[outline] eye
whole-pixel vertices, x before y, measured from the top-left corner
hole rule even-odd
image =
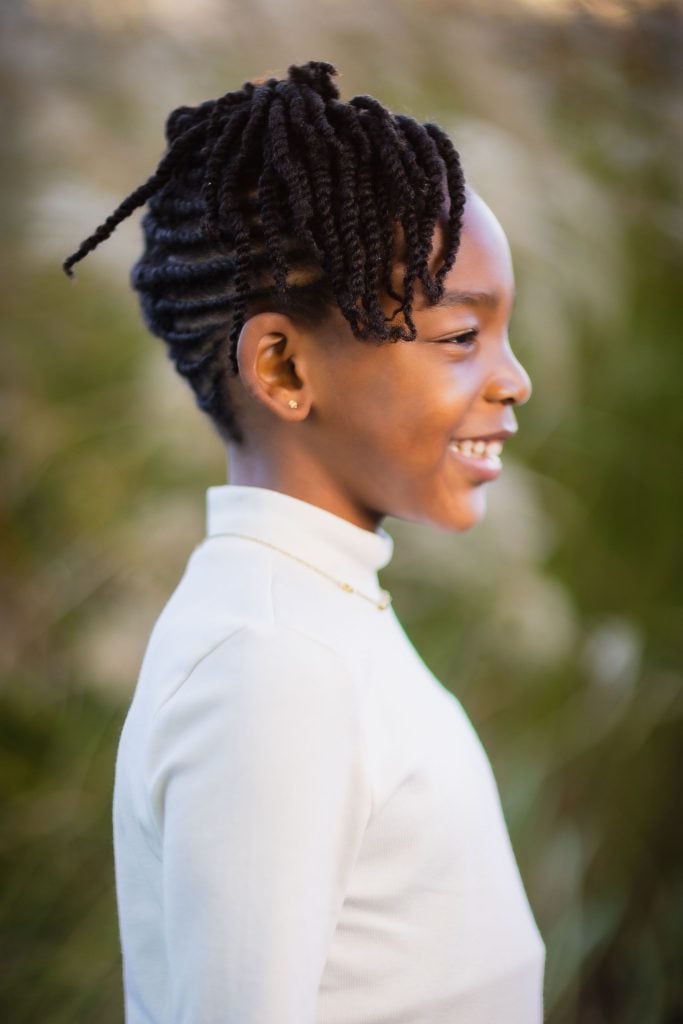
[[[446,342],[454,344],[460,347],[471,347],[475,342],[479,333],[478,329],[474,328],[471,328],[443,340]]]

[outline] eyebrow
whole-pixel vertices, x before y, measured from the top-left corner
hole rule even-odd
[[[438,305],[447,307],[464,306],[472,306],[476,307],[481,306],[492,309],[496,308],[499,304],[500,300],[497,294],[486,292],[478,292],[455,290],[451,290],[444,293]]]
[[[469,307],[495,310],[500,306],[501,298],[497,292],[477,291],[452,289],[445,292],[439,302],[433,305],[428,302],[421,300],[415,307],[416,309]],[[513,290],[512,299],[512,306],[515,302],[515,294]]]

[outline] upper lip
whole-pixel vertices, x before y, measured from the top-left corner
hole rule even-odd
[[[471,434],[453,438],[454,441],[462,441],[466,440],[479,441],[483,441],[487,442],[497,440],[502,442],[514,436],[517,432],[517,428],[512,429],[504,429],[497,432],[481,435],[475,435]]]

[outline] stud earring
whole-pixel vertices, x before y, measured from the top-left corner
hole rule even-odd
[[[291,398],[288,402],[288,404],[289,408],[293,409],[297,409],[299,405],[299,404],[296,400],[292,399]]]

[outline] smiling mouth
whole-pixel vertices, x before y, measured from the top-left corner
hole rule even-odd
[[[488,441],[480,440],[462,439],[464,440],[452,440],[449,444],[449,449],[457,453],[470,458],[498,460],[503,450],[503,445],[502,441],[496,439]]]

